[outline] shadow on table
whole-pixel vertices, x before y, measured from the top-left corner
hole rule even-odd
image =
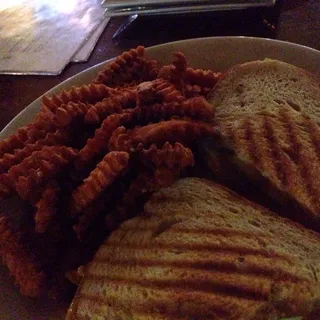
[[[126,27],[123,32],[119,33],[114,40],[118,45],[129,47],[131,43],[136,43],[137,39],[143,44],[146,40],[150,45],[150,39],[154,39],[154,44],[190,38],[213,36],[249,36],[258,37],[275,38],[278,20],[283,1],[278,1],[274,8],[263,8],[234,11],[225,11],[206,13],[198,13],[182,15],[140,16]]]

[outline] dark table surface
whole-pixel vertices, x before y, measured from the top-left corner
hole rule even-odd
[[[278,2],[276,8],[248,10],[241,12],[226,12],[199,14],[180,16],[153,17],[149,16],[140,17],[123,33],[115,40],[111,39],[113,35],[124,21],[124,17],[112,18],[102,35],[89,60],[85,63],[71,64],[58,76],[14,76],[0,75],[0,130],[13,118],[33,101],[48,90],[54,86],[75,74],[87,68],[117,55],[126,49],[140,45],[148,46],[183,39],[210,36],[244,35],[249,36],[274,38],[304,45],[320,50],[320,0],[288,0]]]

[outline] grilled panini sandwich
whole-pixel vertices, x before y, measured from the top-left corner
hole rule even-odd
[[[179,181],[172,186],[157,192],[145,206],[145,213],[122,224],[99,249],[93,260],[85,269],[85,275],[79,287],[68,314],[68,319],[92,319],[125,320],[204,319],[277,319],[281,317],[302,316],[306,319],[320,319],[320,238],[318,234],[290,221],[275,215],[271,212],[243,198],[222,186],[209,181],[196,178],[187,178]]]
[[[222,175],[235,175],[235,170],[246,177],[255,186],[283,205],[290,205],[293,211],[286,213],[291,217],[319,231],[320,229],[320,127],[313,121],[299,114],[295,114],[285,109],[280,109],[271,114],[258,114],[239,117],[231,121],[221,122],[219,126],[225,139],[222,148],[216,146],[216,142],[211,143],[207,141],[201,144],[206,150],[208,166],[217,174],[222,170]],[[234,166],[234,170],[229,168]]]
[[[215,87],[209,100],[216,107],[216,118],[222,120],[228,118],[232,115],[236,118],[243,115],[251,115],[258,112],[267,112],[272,113],[280,108],[289,110],[295,113],[305,114],[320,125],[320,66],[318,75],[313,75],[304,70],[289,64],[275,60],[267,59],[263,61],[255,61],[235,66],[225,73]]]
[[[291,65],[278,61],[266,60],[252,62],[233,67],[227,72],[214,89],[211,101],[216,107],[216,124],[220,129],[225,141],[217,147],[217,142],[210,145],[206,144],[206,149],[209,153],[210,168],[216,173],[220,171],[226,176],[240,173],[256,186],[268,194],[281,204],[290,205],[293,210],[287,213],[290,217],[320,231],[320,93],[319,78]]]

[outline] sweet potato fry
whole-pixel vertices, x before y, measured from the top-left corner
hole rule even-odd
[[[157,168],[165,166],[171,169],[178,168],[181,170],[189,166],[194,166],[194,159],[192,151],[188,148],[179,143],[175,143],[172,145],[167,141],[162,148],[158,148],[155,144],[151,145],[149,149],[144,149],[142,144],[138,145],[137,150],[139,155],[139,159],[144,165],[149,166],[151,165]]]
[[[77,103],[78,102],[94,103],[104,98],[109,96],[114,90],[102,84],[88,84],[90,85],[85,85],[78,87],[74,87],[70,89],[72,90],[67,91],[63,91],[59,94],[53,94],[51,97],[43,96],[42,101],[42,111],[47,112],[49,111],[55,114],[57,109],[62,105],[71,102]]]
[[[134,146],[136,146],[141,143],[142,143],[144,147],[148,147],[153,143],[158,146],[162,146],[166,142],[179,142],[187,146],[192,143],[197,139],[201,137],[208,136],[216,136],[217,132],[212,125],[202,122],[198,121],[186,120],[169,120],[141,127],[136,128],[131,132],[130,136],[132,139]]]
[[[108,147],[109,140],[114,130],[130,119],[130,114],[126,113],[121,114],[113,114],[107,117],[102,123],[100,128],[96,130],[93,138],[87,140],[86,145],[80,150],[78,159],[77,160],[77,166],[80,167],[87,163],[97,155],[102,152],[107,151]]]
[[[130,152],[133,147],[132,140],[128,134],[126,129],[124,126],[120,126],[122,127],[119,127],[115,130],[114,131],[109,141],[109,143],[108,147],[110,151],[121,151]]]
[[[36,191],[47,181],[57,174],[77,156],[77,152],[75,149],[63,146],[54,146],[50,147],[46,146],[39,151],[35,152],[25,159],[19,164],[12,167],[11,168],[8,173],[10,178],[13,182],[18,193],[23,199],[32,201],[37,195]]]
[[[57,213],[57,204],[59,199],[58,197],[60,189],[59,185],[58,185],[57,181],[51,181],[45,187],[39,200],[35,205],[36,209],[35,218],[34,216],[35,222],[35,231],[39,233],[44,233],[48,227],[54,219]]]
[[[24,148],[15,150],[14,153],[8,153],[4,154],[0,160],[0,173],[5,172],[10,169],[14,165],[19,164],[24,159],[30,156],[33,152],[41,150],[45,146],[61,145],[67,142],[69,138],[68,130],[59,129],[53,133],[49,132],[45,138],[39,140],[34,143],[26,143]]]
[[[219,71],[216,73],[210,70],[194,69],[190,67],[189,66],[186,70],[186,78],[185,78],[187,83],[192,84],[198,85],[202,87],[208,87],[213,88],[214,84],[215,85],[222,75]]]
[[[11,274],[20,288],[20,292],[24,295],[31,297],[40,297],[45,293],[47,284],[45,275],[38,264],[31,250],[23,239],[23,235],[18,231],[14,231],[10,224],[9,218],[4,217],[0,217],[0,256],[3,262],[8,268]]]
[[[133,63],[138,61],[139,65],[143,66],[142,63],[145,51],[144,47],[140,46],[139,45],[136,49],[132,49],[127,52],[124,52],[113,61],[107,64],[105,68],[100,72],[97,77],[94,81],[94,83],[102,83],[106,85],[111,86],[118,85],[124,82],[129,82],[135,80],[130,77],[125,81],[123,81],[127,79],[121,79],[121,75],[127,75],[131,73],[129,69],[132,67]]]
[[[95,124],[101,123],[108,115],[115,113],[120,113],[124,109],[128,108],[135,105],[136,101],[136,90],[128,89],[122,89],[109,97],[104,99],[93,106],[89,109],[85,117],[85,122]]]
[[[80,102],[75,103],[71,101],[67,104],[62,105],[56,109],[56,117],[58,122],[61,127],[65,127],[77,121],[82,120],[82,122],[84,118],[88,111],[92,106],[92,105]]]
[[[129,154],[125,152],[109,152],[104,158],[77,189],[73,192],[71,201],[70,210],[71,215],[76,215],[89,205],[90,203],[100,195],[102,191],[112,184],[115,179],[119,176],[127,169],[128,165],[129,158]]]
[[[139,106],[148,103],[152,102],[156,103],[163,102],[171,102],[175,101],[177,102],[181,102],[185,100],[185,98],[181,91],[173,84],[166,80],[162,79],[158,79],[148,82],[144,82],[139,85],[137,89],[138,91],[138,96]]]

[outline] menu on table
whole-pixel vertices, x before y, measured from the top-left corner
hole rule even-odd
[[[105,18],[100,1],[94,0],[12,0],[5,2],[0,2],[0,74],[47,74],[52,75],[59,74],[70,61],[82,61],[87,59],[107,23],[110,18]]]

